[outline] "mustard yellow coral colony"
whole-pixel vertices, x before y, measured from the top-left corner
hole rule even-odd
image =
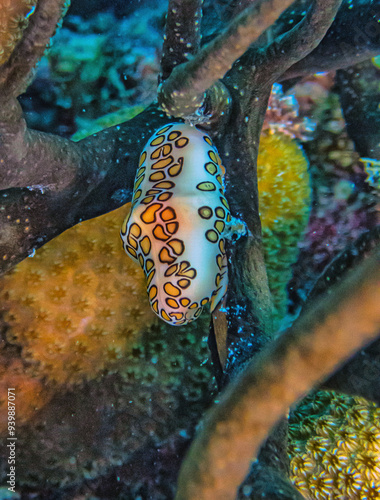
[[[0,302],[6,322],[9,326],[7,337],[9,341],[22,347],[22,357],[28,362],[30,374],[61,384],[75,383],[84,379],[93,378],[106,370],[111,371],[139,337],[141,331],[155,320],[147,301],[144,277],[139,267],[125,256],[119,237],[120,223],[129,210],[129,204],[105,215],[77,225],[53,240],[37,251],[34,257],[22,262],[0,282]]]
[[[301,146],[294,139],[280,132],[273,134],[264,131],[261,135],[258,162],[258,174],[259,204],[262,227],[263,241],[269,282],[276,314],[276,328],[282,317],[286,314],[287,300],[286,285],[291,277],[291,266],[296,260],[298,251],[297,244],[300,240],[307,224],[310,206],[310,181],[308,171],[308,162]]]
[[[28,23],[28,20],[34,9],[37,3],[37,0],[0,0],[0,65],[5,63],[8,59],[16,44],[21,38],[22,34]]]
[[[320,391],[305,400],[292,416],[290,422],[290,435],[291,443],[289,449],[291,460],[291,477],[298,490],[309,500],[378,500],[380,496],[380,408],[365,399]]]

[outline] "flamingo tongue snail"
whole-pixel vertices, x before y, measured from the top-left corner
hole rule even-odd
[[[209,136],[195,127],[182,123],[171,123],[157,130],[147,143],[142,153],[135,180],[131,212],[122,224],[121,235],[124,248],[128,255],[140,264],[146,276],[148,297],[153,311],[162,319],[171,325],[183,325],[198,318],[206,304],[211,301],[211,312],[226,293],[228,276],[223,234],[226,226],[231,220],[228,203],[225,197],[222,177],[224,172],[218,153]]]

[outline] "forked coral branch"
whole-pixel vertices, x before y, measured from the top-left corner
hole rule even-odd
[[[78,149],[69,142],[62,139],[28,130],[19,104],[16,98],[25,91],[32,77],[34,68],[44,53],[61,20],[67,9],[68,5],[68,0],[40,0],[37,4],[33,13],[20,41],[15,47],[9,58],[0,68],[0,155],[2,167],[0,173],[0,188],[23,187],[30,185],[50,186],[55,190],[60,190],[72,182],[78,169],[79,159],[76,154]],[[61,168],[64,163],[65,169]]]
[[[264,52],[255,49],[247,50],[276,20],[293,2],[270,0],[260,0],[247,7],[234,18],[226,29],[207,45],[202,48],[195,57],[188,62],[174,69],[170,77],[159,87],[158,98],[160,106],[170,115],[186,117],[196,113],[203,104],[206,91],[229,71],[235,61],[247,51],[246,55],[239,61],[237,65],[251,66],[253,75],[257,74],[256,81],[273,83],[293,64],[308,55],[321,41],[331,24],[341,4],[341,0],[317,0],[312,2],[306,14],[300,22],[286,33],[279,36],[265,48]]]
[[[333,70],[353,65],[376,56],[380,51],[380,6],[378,2],[363,0],[352,2],[348,0],[344,0],[337,16],[322,41],[308,56],[296,62],[281,76],[281,80],[306,76],[317,72]],[[288,21],[293,19],[288,17]]]
[[[265,57],[267,64],[263,62],[260,68],[261,77],[265,82],[265,75],[268,75],[272,82],[277,81],[285,72],[290,67],[297,62],[303,59],[317,47],[326,34],[334,19],[343,0],[316,0],[310,4],[310,7],[300,22],[287,32],[277,37],[269,44],[265,50]]]
[[[53,21],[58,20],[65,1],[40,0],[30,20],[35,17],[8,63],[0,67],[1,94],[0,119],[0,186],[1,190],[18,189],[2,194],[0,254],[2,272],[14,265],[50,239],[80,220],[102,214],[130,200],[138,156],[148,136],[167,119],[154,104],[135,119],[86,139],[76,144],[69,140],[27,129],[16,96],[30,79],[30,71],[42,53],[45,45],[54,30]],[[225,86],[216,90],[216,99],[210,99],[211,107],[221,105],[224,123],[214,122],[212,134],[223,138],[224,130],[233,130],[239,122],[239,130],[221,142],[227,144],[221,152],[229,155],[228,160],[224,159],[233,177],[240,170],[239,180],[246,175],[242,169],[246,162],[236,163],[238,151],[232,151],[237,138],[247,138],[252,155],[250,161],[255,161],[261,124],[270,88],[250,88],[249,84],[253,69],[245,64],[245,54],[224,79]],[[252,42],[268,23],[262,13],[277,5],[277,14],[270,13],[271,18],[285,9],[285,4],[268,0],[255,3],[239,14],[218,38],[199,52],[192,60],[177,67],[172,75],[175,83],[177,70],[184,72],[185,81],[195,85],[182,103],[193,106],[192,97],[200,95],[225,72],[244,49],[226,51],[231,60],[215,72],[213,54],[221,54],[220,42],[229,34],[238,42],[242,32],[244,43]],[[240,209],[250,227],[259,227],[255,193],[250,203],[255,213],[247,206]],[[267,69],[263,74],[277,73],[269,58],[262,59],[263,50],[258,48],[255,75],[261,75],[260,64],[265,62]],[[243,203],[250,200],[241,198],[240,181],[231,183],[230,192]],[[184,32],[186,45],[193,40],[197,47],[198,34],[189,30]],[[339,26],[343,26],[351,12],[346,9],[338,13]],[[230,99],[226,107],[235,110],[234,123],[226,119],[225,104]],[[27,220],[28,234],[25,240],[25,231],[14,223],[21,218]],[[337,67],[351,60],[348,56],[357,52],[355,43],[345,60],[333,62]],[[330,46],[341,37],[341,30],[336,30],[329,42]],[[195,75],[186,76],[192,62],[198,68]],[[302,9],[295,7],[295,16],[302,20]],[[248,116],[250,120],[249,138],[244,130],[249,127],[244,121]],[[247,24],[256,10],[258,21]],[[360,9],[369,9],[368,2],[360,2]],[[256,35],[253,28],[263,22]],[[317,38],[323,35],[324,26],[320,33],[313,33]],[[207,54],[205,60],[197,59],[201,54]],[[335,0],[331,4],[321,3],[324,7],[337,4]],[[21,64],[24,49],[26,65]],[[189,4],[178,2],[178,9]],[[166,70],[170,73],[170,64],[175,64],[173,59]],[[165,85],[172,85],[170,76]],[[200,9],[196,8],[193,12],[195,17]],[[280,34],[289,29],[287,24]],[[33,43],[33,37],[37,37],[38,43]],[[200,75],[200,88],[196,83]],[[244,28],[240,32],[239,22]],[[251,186],[244,186],[245,192]],[[120,198],[120,191],[126,194]],[[190,24],[195,27],[195,19]]]
[[[225,379],[235,378],[207,421],[182,470],[177,499],[232,498],[271,427],[294,401],[359,347],[373,338],[379,326],[379,256],[373,257],[343,284],[336,286],[334,298],[329,297],[303,316],[291,330],[272,342],[270,297],[261,243],[256,162],[261,128],[272,84],[295,68],[299,59],[306,61],[328,30],[340,5],[340,0],[303,0],[295,3],[296,24],[282,23],[280,16],[293,2],[289,0],[266,0],[244,1],[245,10],[241,11],[237,2],[229,2],[235,17],[211,42],[200,49],[200,0],[170,0],[162,67],[162,84],[159,90],[159,102],[164,110],[178,117],[190,117],[202,124],[202,113],[211,114],[222,103],[220,110],[223,120],[213,122],[211,133],[226,169],[226,188],[233,215],[242,219],[249,229],[245,235],[229,246],[230,281],[224,322],[216,322],[216,328],[228,351]],[[131,200],[134,179],[140,153],[148,138],[170,120],[155,102],[134,119],[96,134],[78,143],[28,129],[16,98],[24,89],[56,26],[66,3],[62,0],[39,0],[30,24],[9,60],[0,67],[0,257],[2,271],[7,270],[52,238],[81,220],[99,215]],[[332,50],[328,58],[337,67],[353,59],[357,44],[350,48],[351,58],[338,63]],[[234,377],[246,360],[255,357],[243,375]],[[331,35],[328,45],[331,49],[340,36],[341,28]],[[311,64],[315,71],[324,66],[320,56]],[[346,6],[336,14],[342,17],[341,27],[348,17]],[[268,27],[273,35],[262,42]],[[359,2],[366,10],[371,2]]]
[[[290,0],[261,0],[248,7],[235,17],[222,33],[211,42],[200,50],[192,60],[174,69],[171,75],[158,89],[158,98],[160,106],[170,115],[177,116],[188,116],[194,114],[203,103],[206,91],[219,79],[223,77],[233,64],[264,31],[273,24],[282,12],[294,2]]]

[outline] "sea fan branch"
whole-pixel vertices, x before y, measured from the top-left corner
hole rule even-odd
[[[327,71],[348,67],[380,54],[380,7],[378,3],[370,0],[358,0],[354,2],[343,0],[342,4],[334,21],[320,44],[304,58],[294,63],[281,77],[281,81],[291,78],[307,76],[316,72]]]
[[[273,42],[268,45],[264,52],[263,60],[260,64],[260,71],[257,77],[261,81],[268,82],[276,82],[286,70],[298,61],[306,57],[312,50],[316,48],[323,38],[334,19],[341,4],[342,0],[314,0],[303,19],[293,28],[285,33],[275,38]],[[256,67],[253,71],[256,73]]]

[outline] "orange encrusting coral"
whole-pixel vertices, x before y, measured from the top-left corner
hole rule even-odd
[[[34,416],[52,397],[53,391],[48,388],[38,378],[32,378],[25,373],[23,362],[19,359],[8,360],[0,356],[0,434],[2,435],[6,432],[8,423],[7,400],[8,389],[13,388],[12,392],[15,396],[16,417],[16,426],[20,425],[24,423]]]
[[[309,500],[329,500],[333,498],[339,500],[374,500],[380,498],[380,408],[365,399],[320,391],[314,396],[307,398],[308,404],[301,403],[301,410],[295,412],[290,425],[290,433],[291,443],[289,449],[291,460],[291,479],[300,492]]]
[[[47,381],[62,384],[73,384],[85,379],[91,379],[105,371],[112,371],[139,337],[141,332],[155,320],[146,297],[145,280],[138,266],[125,256],[119,237],[120,223],[128,212],[130,205],[126,205],[114,211],[97,218],[79,224],[48,243],[31,257],[21,263],[11,272],[4,276],[0,282],[0,303],[8,326],[7,341],[20,345],[22,349],[22,358],[31,365],[28,369],[34,377],[46,377]]]
[[[34,9],[37,3],[37,0],[0,0],[0,65],[5,63],[8,59],[14,48],[22,36],[23,32],[27,25],[29,16],[32,15]]]

